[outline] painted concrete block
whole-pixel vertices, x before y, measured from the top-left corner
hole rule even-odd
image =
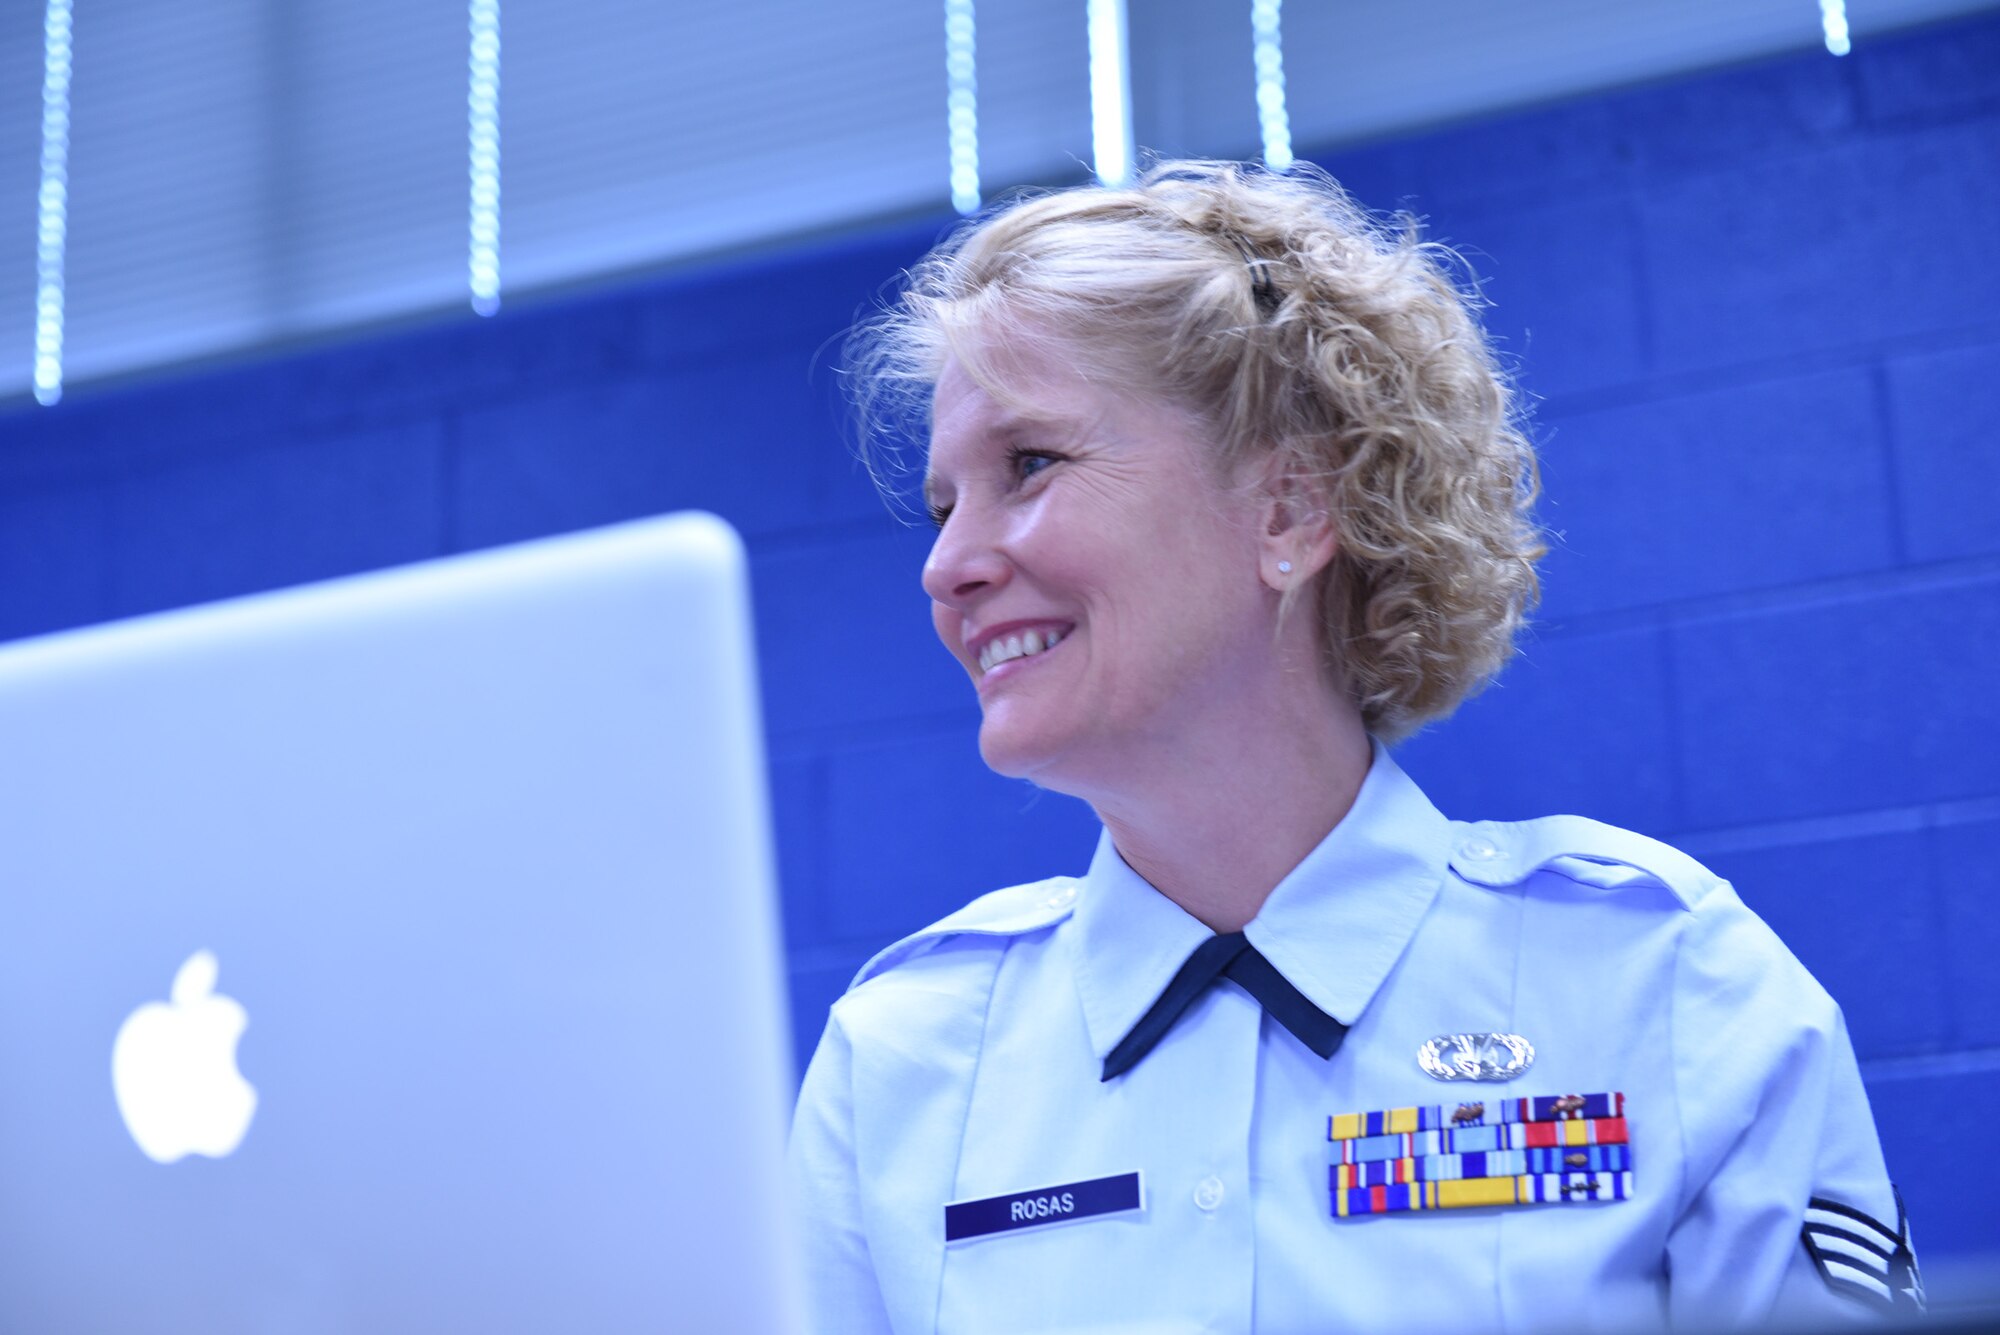
[[[1868,1080],[1868,1094],[1875,1114],[1890,1177],[1901,1190],[1921,1262],[1929,1256],[2000,1259],[2000,1220],[1989,1204],[2000,1195],[2000,1160],[1963,1152],[1990,1131],[1989,1111],[2000,1098],[2000,1070],[1969,1065],[1966,1069],[1904,1075],[1877,1074]]]
[[[1610,98],[1632,139],[1647,188],[1677,178],[1770,161],[1812,149],[1855,130],[1860,116],[1854,85],[1842,63],[1815,49],[1618,94]]]
[[[1854,48],[1852,64],[1869,118],[1879,124],[2000,112],[2000,28],[2000,15],[1989,13],[1900,33],[1862,40]]]
[[[1431,235],[1458,248],[1481,281],[1481,291],[1492,304],[1483,319],[1496,347],[1530,393],[1545,397],[1635,380],[1645,373],[1633,216],[1622,199],[1546,203],[1506,212],[1439,208]]]
[[[72,404],[69,412],[58,418],[56,411],[43,408],[25,398],[0,406],[0,487],[13,492],[51,479],[51,470],[67,463],[73,465],[77,454],[71,429],[79,415]]]
[[[1697,178],[1649,194],[1642,205],[1652,324],[1661,368],[1671,370],[1788,358],[1799,352],[1870,348],[1885,340],[1983,322],[2000,302],[2000,273],[1984,230],[1974,226],[1941,226],[1937,220],[1988,218],[2000,213],[2000,172],[1978,167],[2000,161],[2000,118],[1844,141],[1826,150]]]
[[[1364,207],[1379,215],[1390,215],[1404,210],[1422,216],[1428,212],[1430,200],[1423,140],[1405,138],[1351,147],[1316,156],[1313,160],[1323,167]]]
[[[1775,380],[1556,418],[1544,424],[1542,519],[1561,535],[1544,563],[1545,615],[1556,619],[1609,609],[1669,603],[1751,588],[1768,588],[1893,565],[1893,496],[1869,376],[1857,370]]]
[[[1469,230],[1475,220],[1490,213],[1547,206],[1552,199],[1596,202],[1625,190],[1636,154],[1623,103],[1614,98],[1587,98],[1475,120],[1426,133],[1387,141],[1375,151],[1400,157],[1400,174],[1425,207],[1459,219],[1460,241],[1473,244],[1478,238]]]
[[[1890,361],[1888,378],[1902,519],[1909,556],[1915,560],[1945,560],[2000,552],[2000,511],[1992,499],[2000,494],[2000,342]]]
[[[430,558],[443,553],[441,433],[429,423],[197,456],[117,477],[109,486],[107,501],[112,542],[109,606],[115,615],[130,615]]]
[[[1868,594],[1688,623],[1672,633],[1688,816],[1695,825],[1717,827],[1984,796],[2000,792],[2000,706],[1995,706],[1993,646],[2000,643],[2000,577],[1936,587],[1887,585]]]
[[[269,440],[274,430],[316,437],[393,425],[460,405],[597,381],[638,367],[634,304],[626,293],[513,304],[495,318],[482,319],[465,310],[437,313],[392,331],[358,331],[304,351],[257,352],[235,362],[165,379],[107,387],[81,386],[46,417],[63,420],[63,432],[142,459],[183,448],[191,439],[213,444]]]
[[[61,402],[47,409],[28,404],[0,416],[0,488],[49,480],[102,480],[205,452],[252,446],[266,447],[338,434],[314,430],[302,419],[293,389],[297,362],[291,358],[262,358],[180,376],[104,386],[81,385],[67,391]]]
[[[1078,875],[1088,867],[1099,827],[1084,803],[991,773],[979,759],[973,726],[965,729],[840,750],[828,759],[827,902],[823,910],[834,940],[880,947],[943,916],[990,890],[1060,874]]]
[[[1956,1020],[1955,1038],[1961,1047],[2000,1048],[2000,919],[1995,903],[2000,877],[1995,871],[1996,849],[2000,849],[2000,819],[1944,825],[1931,832],[1945,927],[1944,959]]]
[[[904,268],[916,262],[956,221],[955,217],[940,215],[891,228],[869,231],[714,266],[664,280],[637,295],[637,351],[647,364],[664,365],[692,356],[705,358],[719,351],[767,348],[777,342],[822,351],[828,365],[837,365],[842,337]]]
[[[770,798],[780,909],[786,951],[795,952],[817,946],[825,937],[822,920],[825,806],[825,767],[817,757],[803,756],[772,760],[769,769]]]
[[[886,724],[912,717],[959,711],[976,716],[976,697],[964,671],[937,640],[930,618],[930,604],[918,582],[931,534],[926,530],[899,529],[884,520],[880,530],[780,545],[751,544],[753,594],[768,727],[774,736]]]
[[[900,444],[895,454],[875,452],[883,481],[870,474],[871,464],[858,445],[843,407],[830,406],[825,421],[839,425],[829,429],[829,441],[816,457],[817,476],[814,518],[833,523],[848,521],[873,522],[887,521],[900,526],[928,529],[929,521],[921,497],[921,475],[925,456],[922,442]]]
[[[467,411],[455,424],[454,534],[461,546],[472,548],[684,509],[712,510],[751,535],[810,514],[812,445],[781,394],[752,392],[766,383],[753,366],[724,365],[608,382]]]
[[[0,410],[0,491],[25,491],[39,486],[94,482],[129,466],[134,421],[148,422],[148,435],[171,437],[170,427],[155,414],[135,414],[126,407],[137,399],[132,390],[83,390],[66,394],[61,403],[46,409],[25,398]]]
[[[1936,1050],[1952,1041],[1946,978],[1936,965],[1947,945],[1940,895],[1951,891],[1933,878],[1926,830],[1913,830],[1710,855],[1701,860],[1735,885],[1741,898],[1767,922],[1843,1008],[1856,1051],[1863,1059]]]
[[[0,641],[93,623],[108,615],[110,541],[102,489],[86,486],[43,486],[32,489],[0,491]]]
[[[1396,756],[1448,817],[1469,820],[1514,820],[1561,813],[1580,814],[1661,837],[1676,828],[1675,757],[1660,630],[1642,628],[1532,639],[1495,685],[1460,710],[1459,714],[1398,747]]]
[[[658,373],[676,402],[671,437],[702,458],[717,478],[747,479],[753,490],[735,501],[747,531],[758,532],[830,522],[847,516],[835,506],[833,480],[851,455],[842,433],[842,408],[830,373],[813,368],[811,348],[779,347],[671,366]],[[852,510],[873,519],[882,512],[872,497],[854,502]]]
[[[285,367],[286,393],[296,402],[290,413],[303,422],[338,425],[376,420],[383,414],[482,405],[502,396],[551,392],[591,385],[633,371],[641,365],[634,303],[627,293],[613,293],[548,302],[521,301],[510,304],[494,317],[481,319],[464,310],[447,313],[405,331],[336,345],[300,358]]]

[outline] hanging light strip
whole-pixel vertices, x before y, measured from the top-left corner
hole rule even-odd
[[[1127,18],[1124,0],[1087,0],[1094,168],[1097,179],[1107,185],[1122,185],[1130,179],[1135,155],[1131,118]]]
[[[1253,56],[1255,75],[1255,91],[1263,156],[1267,168],[1282,172],[1292,165],[1293,157],[1285,90],[1280,23],[1281,0],[1252,0]]]
[[[945,0],[946,59],[949,161],[949,181],[953,207],[961,214],[969,215],[980,208],[974,0]]]
[[[72,0],[48,0],[45,22],[45,71],[42,102],[42,133],[38,203],[37,270],[35,344],[32,378],[34,396],[42,405],[53,405],[61,398],[65,303],[64,282],[67,208],[67,161],[69,142],[69,99],[72,69]]]
[[[1827,50],[1835,56],[1844,56],[1850,52],[1851,44],[1844,0],[1819,0],[1824,39]]]
[[[470,197],[468,266],[472,310],[483,316],[495,314],[500,304],[499,248],[500,230],[500,158],[498,102],[500,45],[499,0],[470,0],[470,41],[468,105]]]

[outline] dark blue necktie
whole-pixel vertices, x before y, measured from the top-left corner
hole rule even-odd
[[[1315,1006],[1252,946],[1242,932],[1215,935],[1196,949],[1156,1001],[1104,1060],[1102,1080],[1107,1081],[1135,1066],[1171,1028],[1188,1006],[1219,977],[1227,977],[1244,988],[1268,1013],[1321,1058],[1330,1058],[1340,1045],[1348,1028]]]

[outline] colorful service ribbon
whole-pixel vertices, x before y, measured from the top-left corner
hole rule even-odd
[[[1333,1214],[1337,1217],[1468,1207],[1618,1201],[1631,1197],[1633,1158],[1622,1092],[1469,1101],[1457,1104],[1336,1115],[1328,1121],[1335,1157],[1328,1176]]]
[[[1627,1143],[1629,1132],[1624,1117],[1588,1120],[1463,1127],[1459,1129],[1388,1134],[1334,1142],[1338,1162],[1351,1163],[1441,1155],[1534,1149],[1579,1147]]]
[[[1632,1195],[1632,1174],[1628,1172],[1548,1174],[1416,1182],[1332,1190],[1333,1214],[1342,1218],[1395,1212],[1544,1203],[1578,1203],[1624,1200]]]
[[[1337,1190],[1424,1181],[1437,1181],[1574,1172],[1629,1172],[1632,1165],[1629,1145],[1617,1144],[1576,1149],[1557,1148],[1445,1154],[1331,1165],[1331,1184]]]
[[[1467,1101],[1452,1105],[1396,1108],[1382,1111],[1336,1115],[1329,1119],[1329,1139],[1339,1141],[1386,1135],[1482,1126],[1620,1118],[1624,1115],[1624,1094],[1606,1093]]]

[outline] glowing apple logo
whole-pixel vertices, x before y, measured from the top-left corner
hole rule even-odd
[[[220,1158],[234,1151],[245,1135],[257,1105],[257,1094],[236,1067],[236,1046],[247,1024],[247,1012],[236,1000],[213,992],[219,970],[215,956],[205,948],[190,956],[174,976],[170,1002],[147,1002],[122,1023],[113,1045],[112,1066],[113,1091],[124,1123],[141,1150],[155,1162],[172,1163],[191,1153]]]

